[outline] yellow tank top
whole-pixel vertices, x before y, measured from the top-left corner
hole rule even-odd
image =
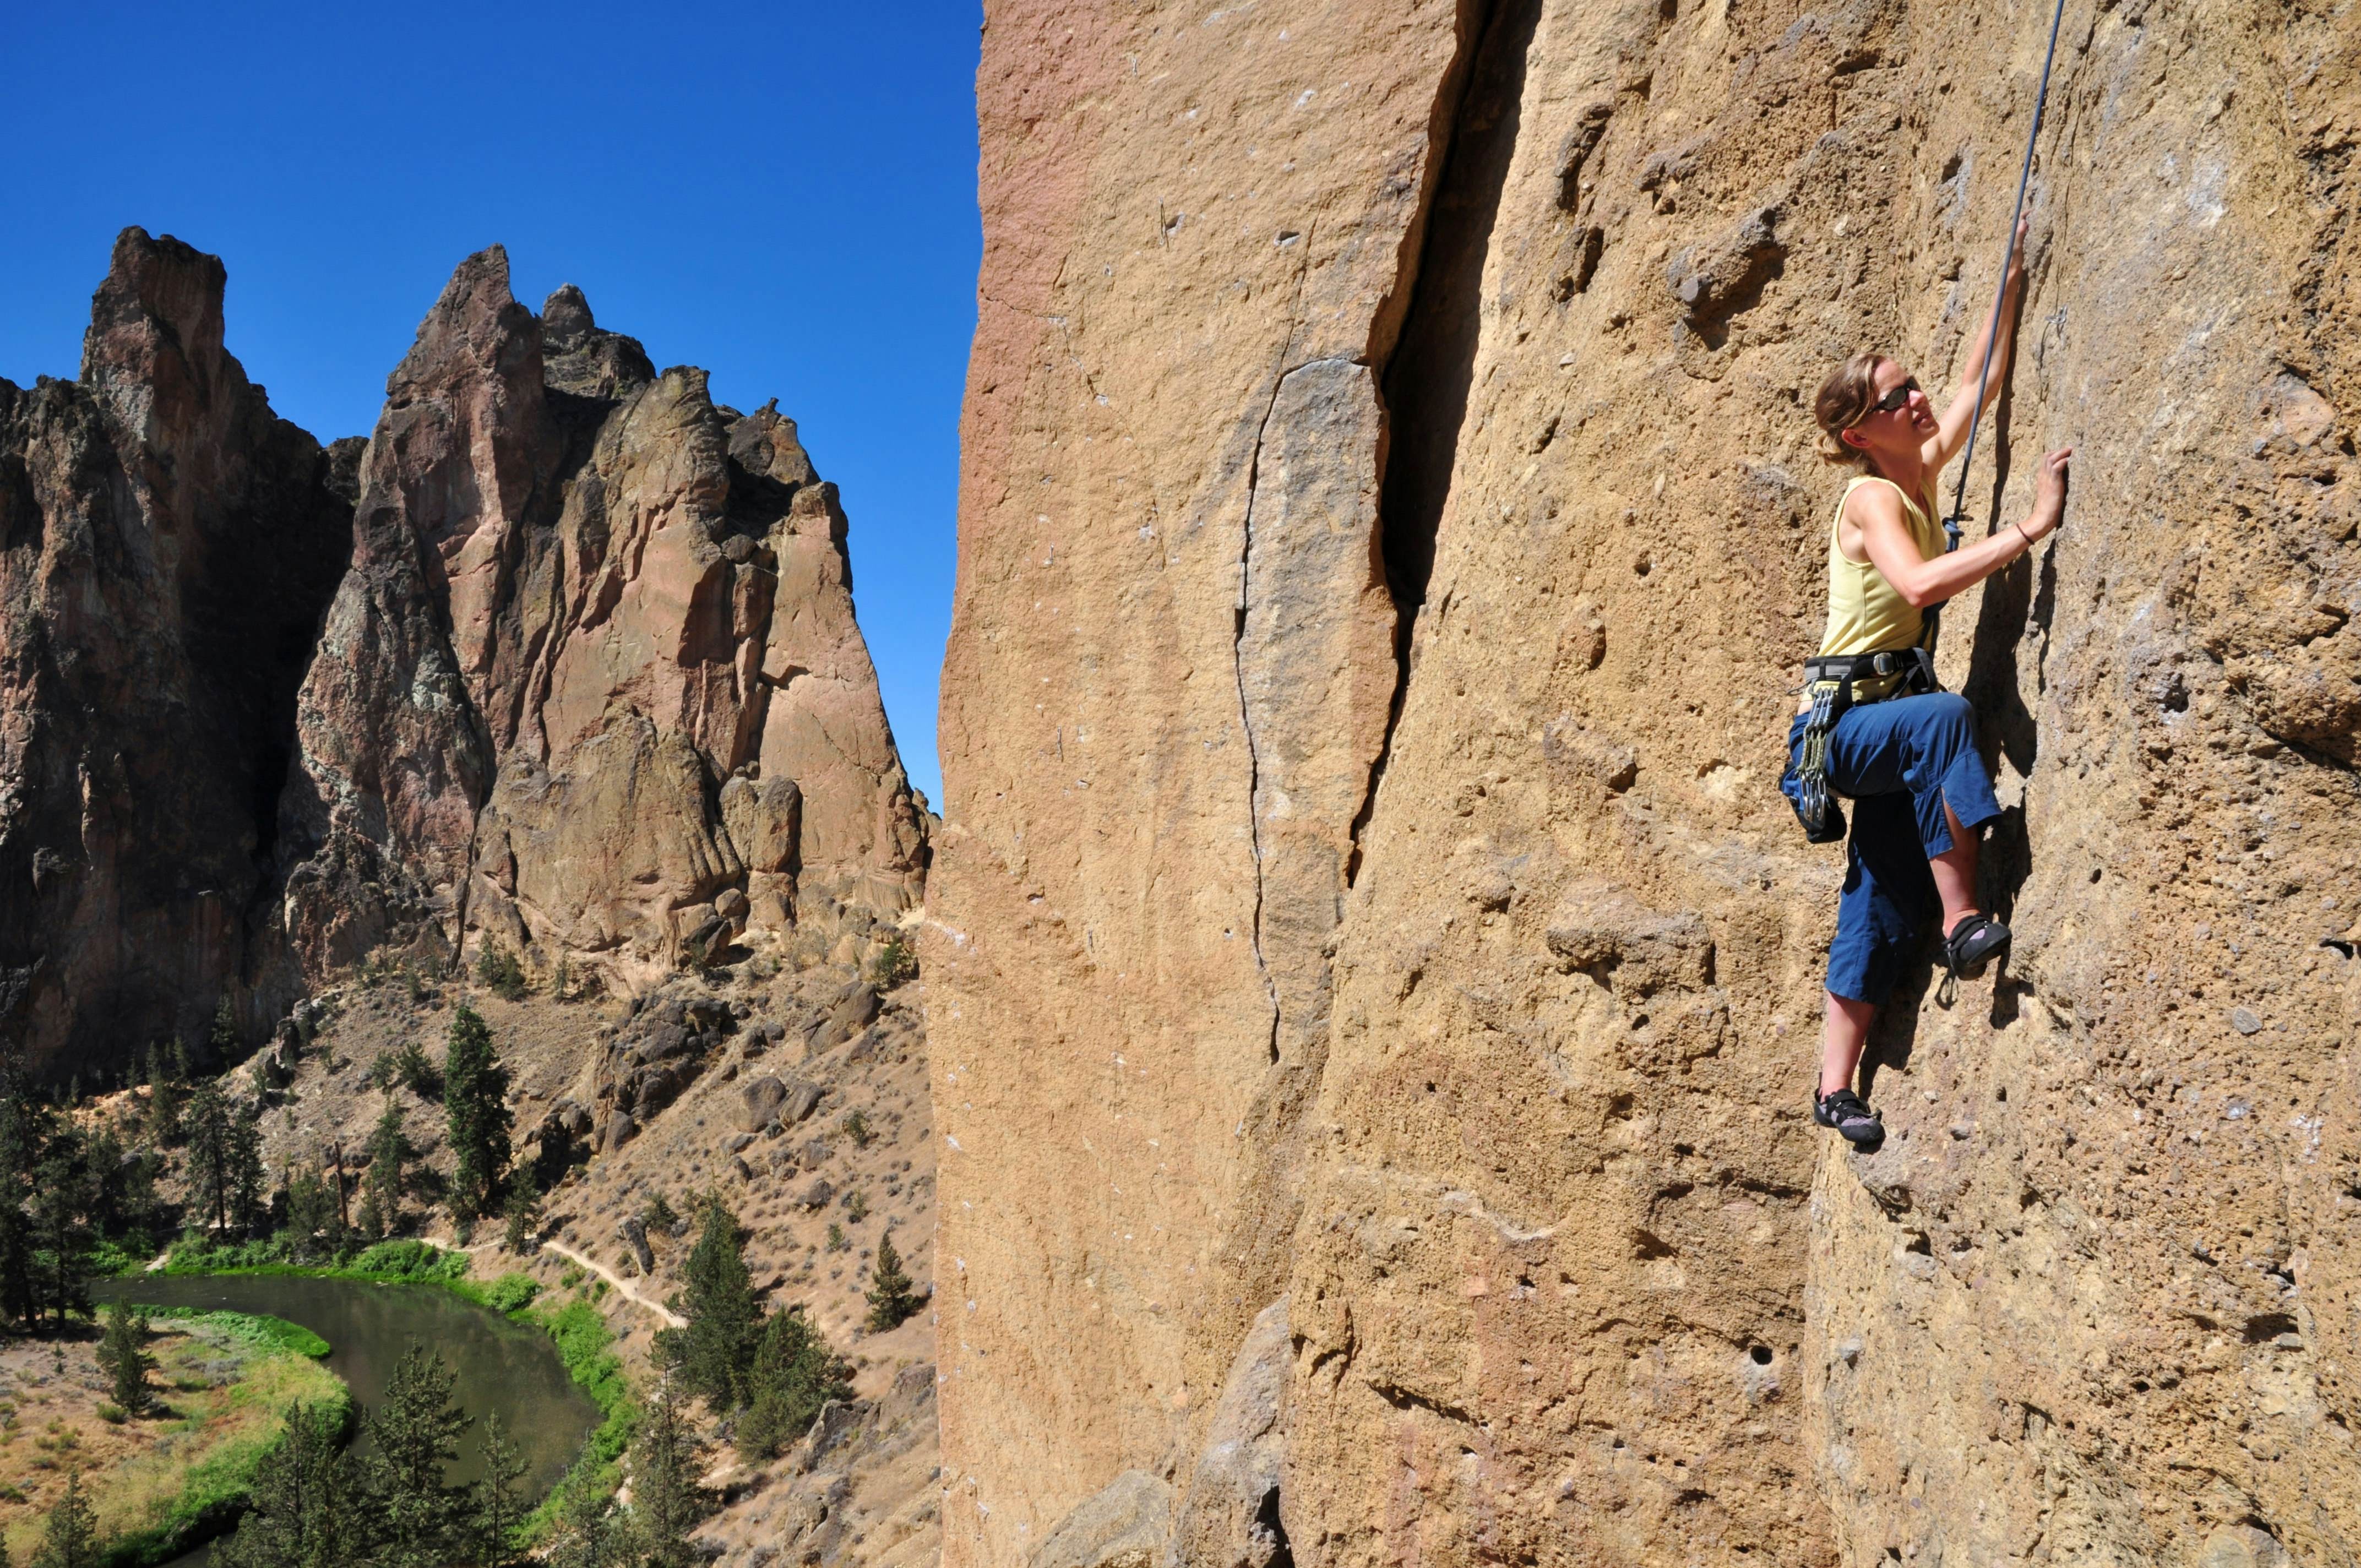
[[[1870,563],[1856,563],[1846,556],[1839,546],[1844,506],[1856,488],[1870,483],[1888,485],[1901,497],[1905,522],[1924,558],[1942,554],[1947,544],[1931,496],[1913,499],[1895,484],[1881,477],[1862,476],[1850,481],[1831,520],[1828,551],[1829,587],[1828,616],[1819,652],[1823,656],[1895,651],[1921,645],[1925,617]],[[1883,696],[1893,681],[1856,682],[1856,695],[1864,698]]]

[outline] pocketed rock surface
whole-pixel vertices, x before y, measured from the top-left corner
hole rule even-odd
[[[850,965],[763,974],[759,964],[678,977],[635,999],[534,995],[511,1002],[466,985],[356,984],[319,998],[322,1020],[282,1087],[268,1091],[262,1121],[269,1168],[333,1170],[333,1146],[341,1144],[356,1204],[368,1134],[388,1099],[368,1082],[376,1056],[414,1040],[440,1064],[455,1003],[464,998],[483,1014],[510,1078],[519,1158],[533,1161],[569,1106],[594,1110],[600,1136],[579,1140],[543,1202],[544,1246],[523,1259],[504,1252],[498,1219],[478,1225],[473,1240],[479,1278],[522,1268],[541,1281],[550,1304],[584,1293],[598,1303],[634,1376],[649,1377],[656,1311],[680,1289],[701,1197],[719,1193],[750,1233],[745,1254],[759,1299],[775,1309],[801,1303],[854,1371],[854,1394],[774,1462],[744,1464],[707,1420],[708,1481],[723,1505],[699,1533],[730,1563],[914,1564],[938,1557],[932,1306],[884,1334],[866,1331],[866,1292],[877,1242],[889,1229],[919,1295],[928,1294],[935,1220],[934,1160],[925,1081],[924,986],[916,982],[878,994]],[[621,1144],[605,1149],[618,1110],[615,1066],[654,1042],[672,1077],[658,1097],[625,1102],[639,1113]],[[391,1092],[426,1169],[446,1181],[452,1167],[441,1103],[399,1088]],[[797,1085],[796,1121],[774,1114],[751,1126],[749,1088],[775,1077]],[[421,1197],[407,1204],[406,1221],[443,1245],[454,1245],[447,1218]],[[634,1221],[654,1266],[643,1274],[624,1222]],[[613,1276],[611,1287],[556,1250],[560,1245]],[[676,1218],[669,1224],[649,1212],[660,1197]]]
[[[1872,1043],[1885,1146],[1851,1157],[1806,1114],[1841,853],[1806,846],[1775,787],[1799,664],[1819,635],[1834,475],[1811,456],[1811,393],[1848,352],[1886,348],[1947,397],[1993,287],[2047,30],[2037,7],[1777,9],[1583,0],[1204,7],[994,0],[979,77],[985,254],[964,432],[961,570],[941,717],[947,789],[926,945],[943,1185],[941,1360],[946,1563],[2339,1563],[2361,1553],[2354,1222],[2361,649],[2353,156],[2361,129],[2361,34],[2326,7],[2068,6],[2030,198],[2029,280],[2005,395],[1979,447],[1970,532],[2022,517],[2041,449],[2078,448],[2066,529],[1947,612],[1941,673],[1976,703],[2004,806],[1983,872],[2015,952],[1945,1008],[1922,962]],[[1276,1308],[1283,1343],[1247,1354]]]

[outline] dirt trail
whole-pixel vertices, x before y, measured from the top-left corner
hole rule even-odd
[[[544,1240],[539,1244],[543,1248],[605,1279],[626,1299],[653,1313],[671,1328],[686,1327],[686,1319],[661,1305],[642,1296],[623,1278],[608,1266],[583,1254],[555,1241]]]

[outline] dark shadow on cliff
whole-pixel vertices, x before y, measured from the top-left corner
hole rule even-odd
[[[1988,762],[2004,758],[2020,778],[2030,778],[2039,753],[2037,718],[2026,702],[2020,665],[2030,629],[2039,630],[2033,682],[2040,690],[2056,594],[2055,554],[2035,551],[1985,580],[1962,691],[1974,707]],[[1989,910],[2004,923],[2013,920],[2018,894],[2031,873],[2031,838],[2024,806],[2010,806],[1988,831],[1980,865],[1980,896]],[[2002,390],[1994,405],[1990,443],[1991,477],[1981,497],[1981,518],[1969,520],[1963,543],[1985,537],[2002,525],[2004,499],[2013,463],[2013,375],[2017,342],[2013,337],[2010,356],[1998,369]],[[1994,988],[1994,1024],[2014,1021],[2015,987],[2006,982]]]
[[[1397,346],[1384,367],[1383,392],[1389,429],[1380,501],[1382,543],[1390,589],[1402,614],[1400,637],[1406,645],[1416,609],[1424,600],[1433,562],[1436,532],[1448,494],[1480,336],[1483,271],[1518,134],[1528,54],[1542,10],[1540,0],[1499,0],[1485,8],[1471,78],[1460,100],[1425,234],[1409,309]]]
[[[1889,1069],[1899,1074],[1906,1070],[1915,1047],[1918,1018],[1936,972],[1931,962],[1914,962],[1897,981],[1872,1025],[1858,1071],[1859,1092],[1874,1106],[1875,1085],[1880,1075]]]
[[[1389,348],[1374,341],[1371,353],[1383,356],[1381,398],[1386,418],[1381,447],[1378,544],[1398,616],[1395,638],[1396,678],[1385,733],[1350,833],[1353,847],[1345,875],[1348,887],[1358,876],[1360,837],[1371,816],[1408,691],[1415,622],[1431,578],[1440,521],[1448,497],[1481,334],[1483,271],[1520,126],[1528,54],[1541,16],[1542,0],[1461,0],[1461,37],[1475,37],[1474,61],[1448,112],[1436,116],[1448,129],[1434,190],[1415,225],[1419,256],[1401,326]]]

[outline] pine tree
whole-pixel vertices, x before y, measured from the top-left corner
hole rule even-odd
[[[188,1191],[192,1203],[202,1215],[209,1216],[216,1232],[227,1231],[233,1185],[234,1130],[227,1104],[216,1081],[209,1080],[199,1082],[189,1099],[182,1123],[187,1144],[186,1168]]]
[[[472,1008],[464,1003],[457,1008],[451,1026],[444,1071],[445,1097],[450,1140],[456,1162],[452,1196],[454,1217],[464,1221],[496,1212],[499,1189],[510,1160],[512,1117],[506,1102],[510,1077],[497,1058],[489,1027]]]
[[[0,1315],[29,1327],[39,1310],[40,1295],[35,1271],[34,1227],[27,1207],[31,1199],[47,1112],[35,1102],[13,1057],[0,1060]]]
[[[225,993],[220,998],[209,1032],[207,1043],[215,1070],[224,1069],[236,1063],[244,1053],[244,1043],[237,1025],[235,1011],[229,995]]]
[[[506,1208],[503,1244],[505,1249],[513,1255],[524,1256],[532,1237],[540,1223],[539,1189],[532,1172],[527,1169],[513,1179]]]
[[[423,1100],[434,1098],[443,1091],[443,1078],[415,1039],[407,1042],[391,1058],[380,1055],[379,1061],[385,1064],[390,1082],[408,1087]],[[379,1083],[380,1089],[388,1087],[388,1083]]]
[[[82,1139],[71,1120],[52,1126],[36,1167],[30,1208],[33,1237],[41,1263],[41,1290],[55,1325],[62,1329],[69,1313],[88,1313],[87,1288],[92,1238],[86,1218],[90,1203],[88,1171]]]
[[[445,1484],[445,1466],[457,1456],[459,1440],[472,1421],[453,1401],[454,1374],[443,1360],[413,1339],[388,1383],[384,1403],[368,1417],[383,1512],[380,1562],[388,1568],[435,1568],[464,1553],[469,1514],[466,1491]]]
[[[336,1200],[326,1180],[308,1170],[296,1173],[288,1184],[285,1236],[300,1255],[321,1254],[334,1255],[344,1249],[344,1236]]]
[[[145,1314],[135,1315],[126,1303],[117,1299],[108,1304],[104,1332],[97,1354],[100,1366],[110,1375],[112,1401],[128,1414],[137,1416],[148,1410],[150,1398],[147,1379],[155,1361],[143,1349],[150,1331]]]
[[[170,1058],[151,1045],[148,1054],[148,1095],[145,1123],[146,1137],[158,1150],[178,1146],[183,1137],[182,1111],[185,1095],[185,1052],[176,1044]]]
[[[681,1310],[687,1321],[682,1330],[666,1331],[662,1349],[671,1355],[690,1392],[702,1395],[717,1414],[731,1409],[741,1399],[743,1371],[761,1329],[761,1314],[743,1255],[747,1234],[718,1194],[708,1194],[704,1202],[700,1235],[686,1261],[685,1299]]]
[[[546,1548],[546,1559],[553,1568],[618,1568],[630,1560],[631,1544],[629,1525],[594,1470],[585,1466],[570,1476],[562,1488]]]
[[[661,1386],[635,1446],[633,1472],[634,1515],[648,1568],[689,1568],[699,1560],[687,1536],[704,1516],[706,1499],[697,1484],[698,1472],[693,1436],[669,1377]]]
[[[387,1231],[386,1220],[380,1207],[376,1185],[365,1182],[354,1227],[362,1242],[372,1245],[386,1238]]]
[[[829,1351],[821,1334],[799,1305],[772,1315],[765,1322],[747,1374],[748,1408],[736,1423],[735,1442],[741,1453],[751,1459],[768,1459],[802,1435],[829,1399],[851,1398],[851,1388],[845,1365]]]
[[[236,1531],[214,1545],[211,1561],[214,1568],[340,1568],[368,1562],[379,1530],[358,1464],[344,1444],[342,1413],[330,1407],[296,1404],[286,1412],[286,1437],[264,1457],[249,1487],[249,1509]]]
[[[401,1105],[389,1094],[369,1140],[370,1161],[364,1181],[364,1200],[361,1223],[364,1234],[375,1240],[399,1228],[401,1201],[408,1185],[407,1164],[417,1151],[407,1136]]]
[[[479,1450],[484,1475],[476,1485],[474,1503],[478,1538],[477,1562],[485,1568],[500,1568],[516,1559],[519,1544],[516,1537],[528,1510],[522,1483],[528,1468],[524,1456],[509,1438],[497,1410],[487,1416]]]
[[[95,1515],[89,1502],[82,1496],[78,1470],[70,1472],[66,1492],[49,1513],[42,1542],[30,1559],[30,1568],[98,1568],[101,1558]]]
[[[152,1200],[152,1181],[146,1157],[127,1153],[115,1126],[106,1124],[87,1138],[86,1154],[90,1181],[88,1219],[93,1232],[104,1240],[115,1240],[146,1229]]]
[[[917,1311],[920,1304],[888,1230],[882,1235],[873,1266],[872,1282],[866,1296],[870,1308],[865,1325],[873,1332],[891,1331]]]
[[[258,1105],[243,1108],[232,1121],[229,1145],[228,1210],[231,1222],[238,1231],[252,1233],[268,1214],[269,1175],[263,1161]]]

